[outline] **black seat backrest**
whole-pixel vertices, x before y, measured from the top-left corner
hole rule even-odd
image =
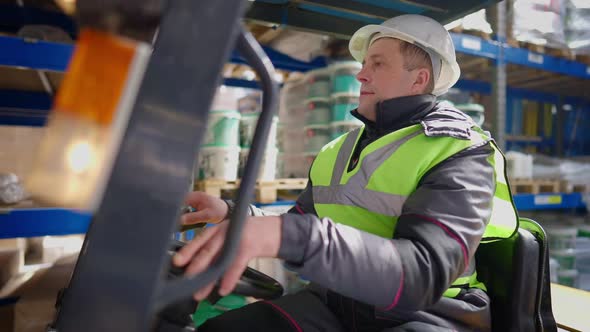
[[[520,224],[521,228],[512,238],[490,243],[481,243],[476,253],[477,270],[479,279],[486,284],[491,301],[493,331],[556,331],[556,327],[551,310],[548,259],[545,233],[539,225],[531,220],[521,219]]]

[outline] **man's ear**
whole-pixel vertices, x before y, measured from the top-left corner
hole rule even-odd
[[[415,76],[414,82],[411,88],[411,92],[415,94],[423,94],[432,78],[429,71],[425,68],[419,68],[415,70]]]

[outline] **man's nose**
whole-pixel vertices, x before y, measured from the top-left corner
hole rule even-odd
[[[356,78],[359,82],[364,83],[370,82],[369,81],[369,77],[367,73],[366,68],[364,65],[362,68],[356,76]]]

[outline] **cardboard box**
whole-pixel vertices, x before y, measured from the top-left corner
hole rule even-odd
[[[57,296],[59,291],[67,286],[74,268],[77,257],[77,255],[73,255],[59,260],[51,267],[40,271],[16,292],[20,295],[20,300],[16,303],[14,311],[15,318],[14,327],[14,332],[27,332],[42,331],[55,319],[55,305]]]
[[[23,250],[17,249],[0,249],[0,289],[13,277],[19,273],[20,269],[24,262],[24,255]]]

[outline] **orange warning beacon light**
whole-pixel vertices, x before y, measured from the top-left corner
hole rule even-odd
[[[81,33],[64,79],[55,99],[44,137],[37,151],[37,159],[26,182],[26,186],[35,199],[43,203],[65,207],[94,211],[100,201],[140,86],[151,52],[151,45],[85,28]]]

